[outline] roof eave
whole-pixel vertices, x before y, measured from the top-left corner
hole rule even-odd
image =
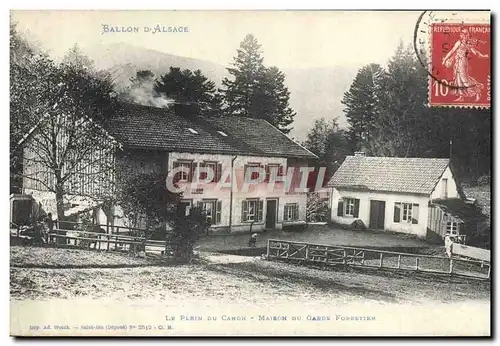
[[[124,145],[123,147],[124,149],[145,150],[151,150],[169,152],[194,153],[210,154],[233,155],[259,156],[266,157],[296,158],[305,159],[312,159],[316,158],[308,155],[286,155],[275,153],[258,153],[254,152],[234,151],[219,150],[197,149],[175,148],[168,148],[154,147],[138,145]]]

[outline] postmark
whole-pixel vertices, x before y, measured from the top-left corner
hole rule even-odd
[[[414,42],[415,51],[419,60],[429,73],[428,96],[428,103],[430,107],[471,107],[490,108],[491,100],[491,66],[490,62],[491,38],[489,21],[482,18],[463,19],[459,13],[424,12],[419,18],[415,27]]]

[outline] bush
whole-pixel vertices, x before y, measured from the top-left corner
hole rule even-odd
[[[480,186],[489,185],[490,183],[490,175],[484,175],[480,177],[479,177],[477,181],[477,184]]]
[[[168,242],[172,248],[173,255],[176,260],[182,262],[191,262],[194,256],[194,248],[201,235],[205,234],[210,226],[203,211],[197,207],[191,208],[189,216],[187,216],[183,213],[184,209],[180,209],[178,205],[175,215],[169,223],[172,229],[168,234],[167,244]]]
[[[95,234],[85,232],[93,232],[94,226],[91,219],[90,215],[86,213],[81,216],[80,221],[81,221],[77,226],[75,230],[84,232],[85,233],[80,233],[79,232],[78,237],[85,238],[97,238]],[[84,248],[88,248],[94,241],[86,239],[80,239],[78,242],[78,246]]]
[[[307,193],[306,219],[307,222],[327,222],[330,217],[330,209],[328,203],[328,198],[321,198],[317,192]]]

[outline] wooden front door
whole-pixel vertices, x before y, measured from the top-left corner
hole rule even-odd
[[[277,200],[275,199],[269,199],[267,200],[266,213],[266,217],[265,228],[271,230],[271,229],[275,229],[276,224],[277,208]]]
[[[373,200],[371,201],[370,202],[370,215],[369,228],[372,229],[384,229],[385,219],[385,201],[381,201]]]

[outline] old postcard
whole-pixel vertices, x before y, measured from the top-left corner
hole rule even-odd
[[[10,21],[10,335],[22,336],[491,336],[491,89],[491,36],[489,11],[126,11],[12,10]]]

